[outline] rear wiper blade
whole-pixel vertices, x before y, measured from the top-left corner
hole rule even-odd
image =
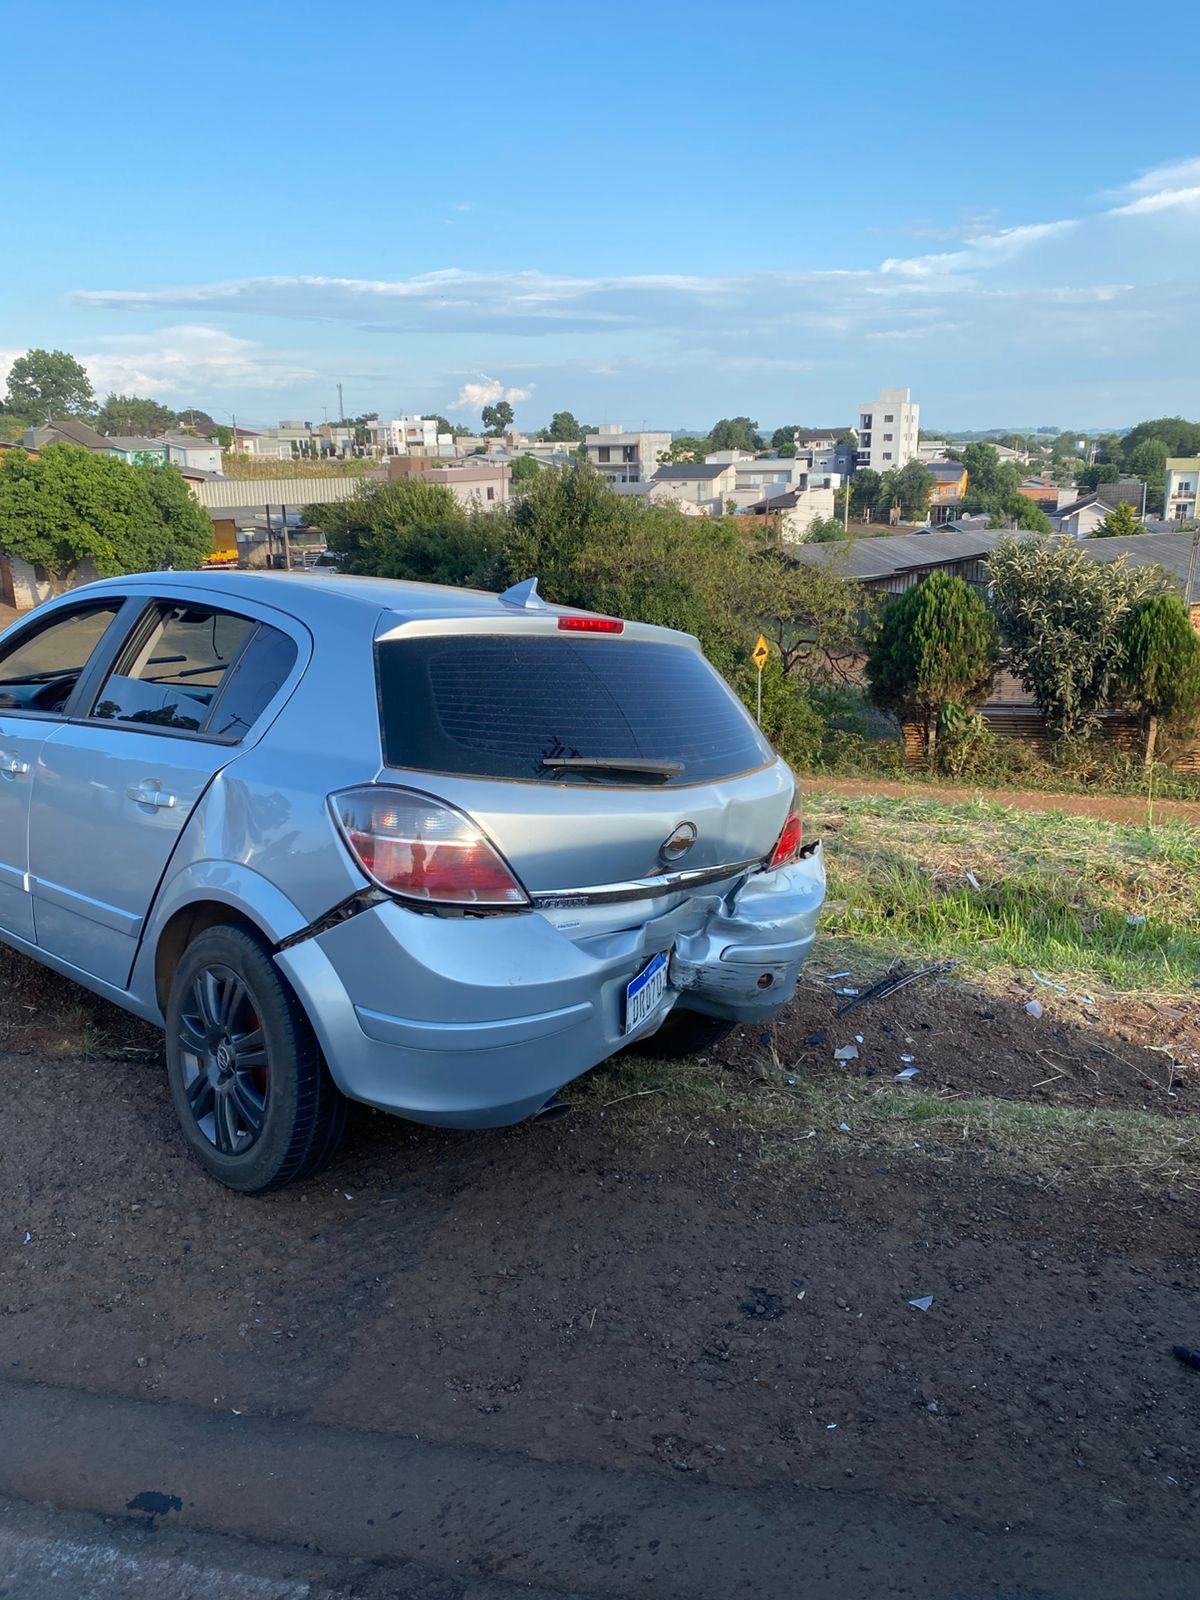
[[[663,781],[679,776],[685,770],[682,762],[652,758],[575,756],[577,757],[548,757],[543,759],[541,765],[548,770],[577,771],[584,774],[597,774],[610,773]]]

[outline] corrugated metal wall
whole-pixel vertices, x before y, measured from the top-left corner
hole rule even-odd
[[[346,499],[353,495],[363,480],[355,477],[333,478],[298,478],[219,479],[199,482],[196,486],[197,498],[207,508],[242,508],[269,504],[273,506],[284,505],[297,508],[307,504],[330,503]]]

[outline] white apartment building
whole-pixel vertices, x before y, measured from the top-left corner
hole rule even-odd
[[[1200,458],[1169,458],[1166,463],[1164,518],[1175,521],[1189,521],[1195,519],[1200,498]]]
[[[659,459],[669,451],[672,442],[670,432],[626,432],[619,423],[599,424],[598,431],[585,437],[585,445],[589,462],[612,484],[645,482],[654,477],[659,465]]]
[[[882,388],[878,400],[865,402],[860,406],[856,467],[870,468],[879,473],[901,468],[919,455],[919,405],[911,401],[911,391],[907,388]]]
[[[453,455],[453,439],[451,435],[439,435],[437,420],[417,415],[410,415],[387,420],[381,419],[367,425],[368,438],[371,446],[386,456],[411,455],[437,456],[441,453]]]

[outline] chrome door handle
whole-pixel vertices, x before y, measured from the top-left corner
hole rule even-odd
[[[139,804],[152,806],[158,808],[173,808],[176,804],[176,797],[160,790],[143,787],[130,787],[127,791],[127,797]]]
[[[11,775],[20,776],[28,774],[30,767],[28,763],[13,757],[5,760],[1,770]]]

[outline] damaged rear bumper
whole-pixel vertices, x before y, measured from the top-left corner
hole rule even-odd
[[[422,915],[391,901],[371,905],[278,950],[276,956],[312,1022],[334,1079],[346,1095],[417,1121],[463,1128],[507,1125],[535,1113],[562,1085],[658,1027],[674,1005],[739,1022],[769,1018],[790,999],[815,932],[826,881],[819,842],[803,858],[772,873],[756,873],[624,928],[576,943],[539,914],[449,919]],[[635,1034],[623,1032],[625,988],[652,956],[670,949],[669,991],[662,1007]]]

